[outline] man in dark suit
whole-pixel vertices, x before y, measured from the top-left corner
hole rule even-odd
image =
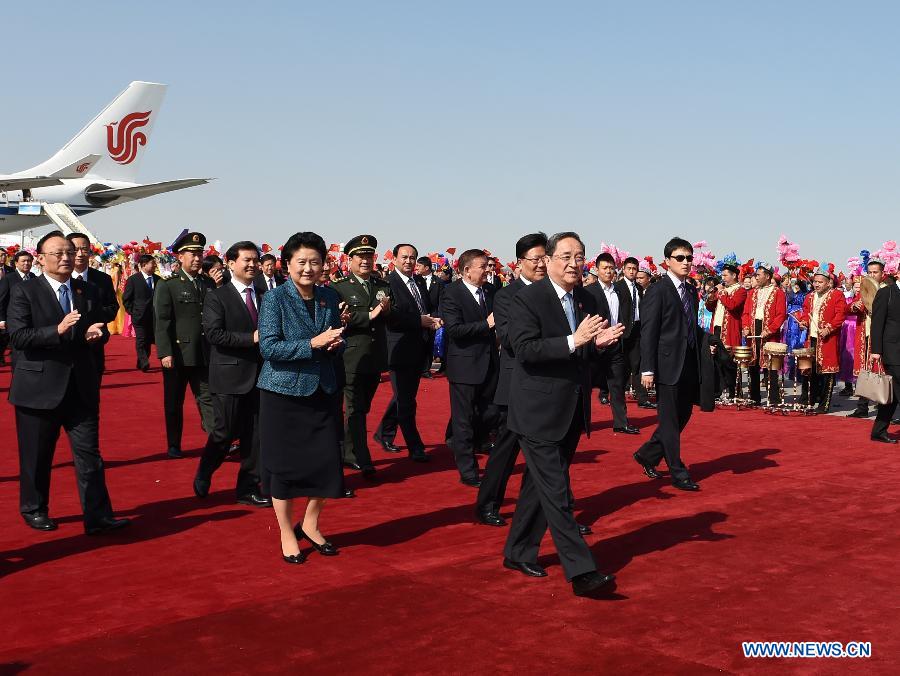
[[[605,380],[613,414],[613,432],[625,434],[639,434],[641,430],[628,424],[625,396],[625,390],[629,375],[622,342],[622,341],[606,350],[596,364],[597,374]],[[623,324],[623,330],[626,326],[622,320],[624,300],[622,290],[614,284],[616,272],[614,257],[605,251],[596,258],[595,265],[598,281],[588,286],[585,290],[595,298],[599,314],[612,325]]]
[[[367,441],[367,415],[380,382],[382,372],[387,370],[387,344],[385,323],[390,310],[390,283],[372,276],[378,241],[373,235],[360,235],[348,240],[343,252],[349,256],[349,275],[331,283],[331,288],[338,293],[350,314],[344,334],[346,346],[342,356],[346,378],[344,389],[344,413],[346,420],[344,435],[343,459],[345,466],[361,471],[364,477],[371,477],[376,473]]]
[[[516,279],[495,294],[493,305],[496,334],[500,343],[500,358],[498,382],[494,397],[494,403],[498,410],[498,430],[495,444],[489,455],[476,502],[476,518],[485,525],[501,527],[506,525],[506,521],[500,516],[499,511],[504,499],[507,484],[519,454],[519,441],[517,435],[508,428],[507,421],[511,379],[515,362],[514,350],[509,340],[508,329],[512,302],[516,294],[527,286],[546,277],[546,250],[547,236],[540,232],[523,236],[516,244],[517,265],[520,273]]]
[[[34,278],[31,268],[33,264],[33,256],[28,251],[20,250],[14,254],[13,259],[14,267],[4,266],[2,276],[0,276],[0,365],[5,363],[4,353],[8,342],[8,332],[6,326],[6,316],[12,290],[17,284]]]
[[[494,327],[493,301],[494,287],[486,284],[488,258],[482,250],[470,249],[462,253],[458,262],[461,279],[444,290],[441,313],[447,345],[447,375],[450,385],[452,445],[461,483],[478,488],[481,482],[474,446],[476,429],[490,429],[496,420],[496,408],[493,404],[499,369],[499,358]]]
[[[440,281],[434,273],[431,259],[426,256],[423,256],[418,259],[416,266],[416,274],[421,280],[424,285],[428,295],[430,306],[433,316],[440,317],[440,302],[443,290],[444,283]],[[432,334],[430,343],[425,355],[423,366],[423,377],[428,378],[432,378],[431,370],[434,354],[434,334]]]
[[[872,440],[896,445],[897,440],[889,436],[887,432],[897,406],[898,383],[900,383],[900,290],[892,277],[887,276],[882,280],[886,285],[878,290],[872,303],[872,317],[870,334],[871,342],[870,362],[874,365],[881,364],[888,375],[892,376],[894,393],[890,403],[877,406],[876,418],[870,435]]]
[[[700,349],[702,332],[697,323],[697,298],[695,287],[687,281],[693,259],[693,248],[689,241],[675,237],[666,244],[664,251],[668,272],[655,284],[651,285],[644,296],[641,307],[642,326],[641,353],[642,384],[647,388],[657,385],[658,426],[650,440],[640,447],[633,457],[651,479],[660,477],[655,468],[665,456],[675,488],[688,491],[699,491],[699,485],[692,481],[681,459],[680,435],[690,419],[693,406],[699,399],[700,379]]]
[[[417,404],[416,397],[421,377],[423,360],[434,331],[441,326],[440,320],[432,317],[428,294],[421,280],[415,277],[414,268],[418,253],[412,244],[399,244],[393,248],[395,270],[388,276],[391,298],[391,308],[387,318],[386,333],[389,369],[393,395],[374,437],[386,451],[398,453],[399,449],[394,443],[398,426],[403,433],[409,454],[414,461],[425,462],[429,459],[417,428],[416,417]]]
[[[55,530],[58,526],[49,516],[48,506],[52,461],[61,427],[66,430],[72,450],[86,533],[96,534],[128,526],[128,519],[115,519],[106,485],[98,435],[100,388],[94,345],[109,340],[99,287],[71,277],[75,253],[71,244],[58,230],[42,237],[37,246],[44,275],[16,287],[10,301],[7,320],[12,347],[18,352],[8,399],[15,406],[20,465],[20,511],[26,524],[37,530]]]
[[[598,573],[592,554],[581,535],[573,514],[569,475],[569,468],[582,431],[590,434],[591,362],[601,350],[617,342],[623,331],[622,325],[611,327],[598,315],[595,299],[579,286],[584,260],[584,246],[576,232],[564,232],[552,236],[547,243],[548,277],[519,291],[513,299],[508,334],[516,358],[511,383],[507,427],[518,435],[526,465],[519,499],[504,551],[504,566],[532,577],[546,577],[546,572],[537,562],[541,541],[549,525],[567,580],[571,581],[575,595],[586,596],[613,582],[615,576]]]
[[[261,507],[271,507],[271,501],[260,489],[259,450],[259,395],[256,385],[262,362],[259,347],[258,324],[261,295],[252,283],[258,271],[259,252],[254,242],[242,241],[231,246],[224,255],[231,274],[229,282],[209,292],[205,296],[202,317],[203,331],[210,346],[209,367],[209,387],[215,413],[215,425],[207,440],[193,484],[195,494],[202,499],[208,495],[213,475],[222,464],[233,440],[240,439],[240,469],[237,476],[236,495],[238,503]]]
[[[486,273],[484,285],[489,285],[494,293],[495,293],[501,289],[503,285],[498,273],[498,267],[497,260],[489,255],[485,254],[487,257]]]
[[[91,255],[91,243],[88,237],[82,233],[74,232],[66,236],[75,249],[74,268],[72,272],[72,278],[81,279],[89,284],[94,284],[99,289],[102,306],[102,318],[107,322],[114,322],[119,310],[119,306],[116,291],[111,277],[103,271],[89,267]],[[93,347],[97,353],[96,363],[101,380],[105,369],[105,352],[103,343],[97,343]]]
[[[131,317],[135,333],[137,368],[146,373],[149,369],[150,346],[154,344],[154,313],[153,302],[154,290],[162,279],[155,273],[156,263],[152,255],[142,253],[138,262],[138,271],[130,276],[126,282],[123,294],[123,305]]]
[[[276,271],[276,257],[270,253],[266,253],[260,257],[260,269],[261,273],[256,276],[254,280],[254,284],[259,294],[275,288],[285,282],[285,277]]]
[[[154,295],[155,333],[157,351],[163,370],[164,405],[169,458],[182,458],[181,442],[183,427],[183,407],[186,389],[189,384],[200,412],[204,432],[212,433],[214,429],[214,412],[208,384],[208,348],[202,327],[201,314],[206,293],[215,286],[199,275],[205,238],[201,233],[189,232],[180,237],[173,247],[180,264],[178,272],[158,284]]]
[[[625,328],[622,345],[629,380],[636,397],[638,407],[645,409],[656,409],[656,404],[649,401],[647,389],[641,384],[640,363],[640,342],[641,330],[640,305],[645,289],[638,283],[639,263],[635,257],[628,257],[623,261],[622,278],[615,283],[621,300],[620,307],[619,319]]]

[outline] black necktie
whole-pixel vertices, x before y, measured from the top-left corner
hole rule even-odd
[[[687,327],[687,341],[690,347],[694,347],[696,342],[695,327],[695,318],[692,318],[692,304],[690,300],[687,284],[682,281],[680,288],[680,294]]]
[[[631,285],[632,293],[632,322],[636,321],[637,311],[637,293],[636,286],[633,282]]]
[[[487,318],[488,314],[485,300],[483,288],[479,287],[478,290],[479,305],[484,318]]]

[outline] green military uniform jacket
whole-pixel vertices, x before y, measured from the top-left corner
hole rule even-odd
[[[356,276],[352,274],[332,283],[331,288],[335,290],[347,305],[351,315],[345,330],[346,348],[343,354],[345,372],[352,373],[380,374],[387,369],[387,351],[385,327],[386,312],[381,313],[373,322],[369,318],[369,311],[377,306],[380,301],[379,296],[390,296],[390,286],[386,281],[372,277],[369,281],[371,294]]]
[[[176,366],[206,366],[208,357],[208,351],[202,329],[201,317],[203,304],[206,292],[210,289],[210,283],[206,278],[199,275],[195,278],[196,286],[183,271],[179,270],[178,274],[162,280],[156,286],[154,295],[155,339],[159,359],[169,356],[174,357]]]

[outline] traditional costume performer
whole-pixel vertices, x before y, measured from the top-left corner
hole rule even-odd
[[[758,262],[755,271],[766,273],[767,281],[764,286],[758,286],[749,290],[742,317],[742,327],[752,349],[752,360],[748,369],[750,377],[750,397],[757,404],[761,404],[760,379],[760,368],[768,371],[768,404],[772,405],[781,403],[781,397],[777,370],[770,369],[770,356],[764,352],[763,347],[767,342],[779,339],[786,316],[786,298],[783,290],[773,283],[774,267],[765,262]]]
[[[729,348],[741,345],[743,338],[741,331],[742,316],[747,296],[747,292],[738,280],[739,270],[738,265],[731,263],[726,263],[722,268],[722,272],[728,271],[734,280],[730,285],[724,282],[710,293],[706,301],[706,308],[712,312],[711,332]],[[735,398],[737,368],[735,368],[729,373],[723,373],[723,381],[727,383],[730,398]]]
[[[810,376],[810,403],[817,405],[817,412],[825,413],[829,412],[836,376],[839,370],[839,346],[840,332],[846,310],[846,303],[842,290],[832,288],[833,278],[831,270],[821,266],[814,274],[814,284],[818,289],[807,296],[799,318],[800,323],[810,328],[806,346],[815,349],[815,358]]]

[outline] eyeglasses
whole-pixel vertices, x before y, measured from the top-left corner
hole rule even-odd
[[[51,256],[55,258],[60,259],[67,257],[74,257],[76,251],[72,250],[65,250],[67,251],[42,252],[42,255]]]
[[[534,265],[537,265],[544,262],[544,256],[535,256],[537,257],[527,258],[524,257],[519,260],[527,261]]]
[[[689,262],[693,262],[694,258],[693,255],[674,255],[669,257],[680,263],[685,261]]]
[[[584,265],[586,258],[582,255],[578,256],[564,255],[561,256],[557,255],[550,256],[560,261],[567,266],[572,263],[578,266]]]

